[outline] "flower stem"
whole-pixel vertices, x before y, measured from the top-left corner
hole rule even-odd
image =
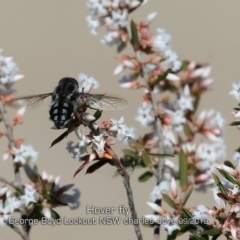
[[[130,177],[128,173],[126,172],[125,172],[120,175],[123,177],[124,182],[124,186],[126,190],[128,200],[128,204],[130,208],[131,214],[132,220],[133,218],[135,232],[138,240],[142,240],[143,239],[140,228],[139,224],[137,220],[137,212],[136,212],[133,198],[133,194],[130,183]],[[136,222],[135,220],[136,218]]]
[[[12,127],[8,118],[7,112],[5,107],[2,101],[0,99],[0,110],[2,117],[3,122],[4,122],[7,134],[7,137],[9,141],[9,146],[8,146],[10,150],[14,148],[15,144],[14,143],[13,132]],[[15,180],[16,184],[20,187],[21,185],[20,168],[18,164],[14,164],[14,170]],[[14,156],[13,157],[14,159]]]
[[[21,236],[22,240],[29,240],[29,236],[25,234],[17,227],[13,224],[8,223],[10,222],[5,221],[6,225],[10,227],[12,229],[18,234]]]

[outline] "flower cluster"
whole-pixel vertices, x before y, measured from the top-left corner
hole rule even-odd
[[[102,43],[110,45],[115,45],[113,44],[119,45],[128,41],[128,35],[127,31],[128,21],[128,15],[139,6],[140,6],[142,1],[136,0],[103,0],[105,1],[99,0],[87,0],[87,6],[92,14],[86,18],[87,22],[92,34],[97,34],[97,28],[101,26],[105,26],[107,30],[107,33],[101,41]]]
[[[52,209],[57,207],[69,205],[70,209],[76,209],[79,205],[79,201],[80,193],[78,189],[73,189],[73,194],[65,193],[73,187],[73,184],[69,184],[61,187],[59,185],[59,177],[55,178],[43,172],[42,176],[38,173],[36,165],[33,168],[29,165],[31,162],[36,163],[39,154],[34,149],[31,145],[25,145],[23,138],[15,139],[13,133],[14,128],[23,123],[23,116],[26,111],[26,107],[19,108],[13,118],[14,119],[9,120],[7,112],[7,106],[13,106],[11,101],[15,92],[13,88],[15,82],[23,77],[23,75],[17,75],[18,69],[17,65],[11,57],[4,57],[1,50],[0,55],[0,85],[1,96],[0,101],[1,121],[5,124],[5,129],[0,132],[0,138],[6,137],[9,140],[8,149],[3,155],[3,161],[12,158],[15,176],[15,181],[11,181],[0,177],[0,182],[4,183],[4,186],[0,190],[0,226],[8,225],[9,226],[22,236],[23,239],[30,239],[24,236],[28,236],[31,226],[26,224],[23,227],[23,232],[16,226],[9,221],[9,217],[14,213],[20,213],[20,218],[36,219],[40,220],[44,217],[57,219],[60,217],[57,212]],[[24,169],[26,174],[30,181],[29,183],[25,184],[22,183],[20,175],[20,169]],[[79,75],[79,83],[84,79],[84,75]],[[91,83],[90,88],[94,87],[95,82],[90,79]],[[81,87],[87,91],[91,91],[83,85]]]
[[[203,190],[217,182],[214,173],[220,167],[220,163],[225,157],[225,145],[223,137],[224,120],[219,112],[212,109],[199,112],[198,109],[202,95],[210,88],[214,81],[210,76],[211,68],[208,64],[200,64],[193,61],[180,61],[177,54],[171,48],[171,37],[163,28],[158,28],[155,33],[151,31],[150,26],[157,13],[151,13],[143,20],[139,22],[132,21],[128,23],[127,16],[133,10],[130,6],[128,11],[120,4],[126,1],[90,1],[88,6],[93,14],[99,17],[93,24],[88,16],[88,21],[91,31],[95,33],[96,28],[100,26],[106,26],[109,33],[102,42],[109,45],[117,44],[118,53],[123,51],[127,44],[131,45],[134,52],[132,55],[122,55],[118,58],[120,63],[114,70],[115,75],[121,74],[120,81],[121,87],[132,90],[143,89],[143,98],[135,119],[144,127],[151,130],[132,141],[129,149],[124,149],[123,163],[125,167],[140,167],[148,169],[139,178],[139,182],[144,182],[155,175],[157,184],[150,195],[155,203],[149,204],[155,212],[152,216],[147,216],[156,222],[160,219],[172,220],[174,224],[159,224],[165,228],[174,240],[178,233],[183,233],[189,230],[196,235],[200,234],[218,226],[211,219],[215,217],[209,209],[201,205],[189,208],[184,207],[192,189]],[[165,210],[158,203],[163,199],[174,209],[173,214]],[[240,100],[240,84],[234,84],[231,94]],[[100,127],[108,128],[107,132],[111,136],[119,131],[112,131],[112,122],[105,122]],[[186,223],[180,223],[182,218],[200,222],[197,227],[191,224],[185,229]],[[240,108],[235,108],[233,113],[235,118],[240,118]],[[181,193],[177,194],[175,179],[179,179]],[[116,9],[125,16],[119,21],[115,14]],[[234,155],[234,159],[240,159],[240,149]],[[174,156],[178,157],[178,164],[168,158]],[[119,24],[115,25],[111,24],[117,19]],[[217,234],[221,234],[226,223]],[[232,125],[240,125],[239,120]],[[170,192],[170,195],[165,194]]]

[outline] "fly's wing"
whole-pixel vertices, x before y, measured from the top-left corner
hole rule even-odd
[[[94,109],[105,110],[113,110],[122,109],[127,107],[127,102],[122,99],[102,94],[88,94],[86,97],[86,102],[85,104],[89,107]]]
[[[8,104],[13,107],[24,107],[31,108],[42,102],[48,97],[52,95],[52,93],[47,93],[45,94],[33,95],[29,96],[16,98],[9,102]]]

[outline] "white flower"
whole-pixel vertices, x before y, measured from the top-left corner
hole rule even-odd
[[[165,60],[161,62],[161,66],[166,70],[168,69],[172,69],[173,71],[177,71],[181,68],[182,64],[176,52],[175,52],[171,49],[170,48],[168,49],[164,52],[164,56],[162,56],[166,59]]]
[[[160,184],[156,185],[153,189],[150,195],[151,200],[154,202],[157,200],[161,200],[162,198],[162,193],[168,193],[170,190],[170,182],[167,180],[163,180],[165,181],[161,181]]]
[[[176,111],[172,111],[167,109],[164,109],[165,112],[169,115],[170,115],[171,119],[171,125],[174,129],[175,130],[178,132],[183,130],[183,125],[186,121],[185,115],[183,110],[181,109]]]
[[[138,108],[138,115],[139,116],[135,117],[135,120],[140,122],[142,126],[147,126],[153,123],[155,119],[155,118],[152,113],[152,106],[150,103],[145,109],[141,107]]]
[[[209,209],[203,205],[198,205],[197,208],[192,214],[193,219],[205,221],[203,220],[209,220],[211,217],[209,213]]]
[[[233,90],[229,92],[229,94],[236,98],[238,100],[240,100],[240,83],[233,83],[232,86]]]
[[[89,77],[86,75],[82,73],[81,74],[80,73],[78,77],[78,81],[80,84],[79,91],[81,92],[83,91],[87,93],[91,91],[92,88],[96,89],[97,87],[98,89],[99,85],[98,81],[93,78],[94,77]]]
[[[2,55],[2,51],[0,48],[0,83],[4,85],[10,85],[15,82],[23,78],[23,75],[16,75],[19,70],[18,67],[15,62],[14,62],[12,57],[5,57]]]
[[[68,142],[67,147],[68,152],[73,154],[75,161],[80,161],[82,157],[83,157],[88,154],[87,148],[91,141],[90,141],[79,129],[75,131],[75,133],[78,138],[79,142],[74,146],[72,146],[73,142]]]
[[[101,159],[103,156],[105,151],[104,149],[106,141],[104,138],[104,134],[101,134],[97,136],[92,136],[95,138],[92,141],[92,142],[94,145],[93,149],[97,152],[98,155]]]
[[[5,226],[5,221],[7,221],[10,215],[8,214],[8,210],[5,205],[4,207],[2,202],[0,202],[0,227]]]
[[[233,195],[238,195],[240,189],[238,185],[236,184],[235,184],[233,189],[229,189],[227,190],[231,191],[232,195],[235,196]]]
[[[223,141],[221,142],[217,142],[209,144],[210,143],[201,143],[197,148],[196,153],[196,157],[202,161],[200,161],[198,162],[197,167],[202,171],[206,171],[210,170],[210,171],[214,172],[220,161],[221,160],[225,158],[225,150],[226,148],[224,143]]]
[[[48,182],[55,182],[55,184],[58,184],[60,180],[60,177],[59,176],[55,178],[53,177],[54,176],[49,174],[45,171],[43,171],[42,175],[42,179]]]
[[[173,217],[175,218],[171,218],[168,216],[166,216],[166,221],[165,219],[166,224],[163,224],[163,226],[167,231],[169,236],[170,235],[171,235],[173,231],[178,230],[176,229],[180,230],[181,229],[179,225],[178,226],[178,222],[179,216]],[[169,223],[171,224],[168,224]]]
[[[12,197],[10,194],[12,193],[9,193],[9,197],[8,195],[7,198],[5,202],[5,208],[8,213],[13,213],[15,209],[20,209],[18,208],[22,207],[22,204],[20,200],[15,197]]]
[[[20,148],[21,149],[15,148],[13,148],[14,161],[15,163],[19,163],[23,164],[23,165],[27,163],[32,159],[34,163],[37,160],[38,156],[38,152],[35,151],[31,145],[26,145],[22,144]],[[10,156],[10,153],[5,153],[3,156],[3,160],[7,160]]]
[[[90,32],[94,35],[98,34],[97,33],[97,31],[96,31],[99,26],[102,25],[101,22],[101,20],[99,19],[92,19],[92,18],[91,16],[87,16],[86,19],[89,29],[90,27]]]
[[[132,144],[135,138],[136,137],[134,132],[135,130],[134,128],[130,128],[123,124],[124,122],[124,117],[121,117],[119,120],[111,119],[111,123],[112,123],[111,127],[109,129],[108,133],[109,135],[114,137],[120,142],[124,141],[124,143],[128,144]]]
[[[20,197],[22,204],[25,204],[23,205],[28,206],[30,202],[32,202],[36,203],[39,197],[39,196],[35,189],[29,187],[25,187],[24,191],[25,193],[24,195],[20,196]]]
[[[193,97],[191,97],[190,90],[188,85],[185,85],[185,86],[181,95],[180,96],[180,97],[177,102],[178,102],[178,104],[181,110],[193,110]]]
[[[159,28],[156,30],[158,34],[159,35],[156,35],[153,41],[153,47],[155,51],[160,53],[160,55],[164,55],[165,51],[169,49],[170,48],[171,36],[171,35],[167,33],[164,29]]]
[[[205,66],[207,67],[203,67],[195,69],[192,74],[192,77],[197,78],[205,78],[209,77],[211,71],[211,67],[209,66]]]

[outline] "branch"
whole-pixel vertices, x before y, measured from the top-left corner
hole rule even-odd
[[[12,229],[18,234],[21,236],[22,240],[29,240],[29,236],[24,234],[20,229],[13,224],[8,223],[10,222],[5,221],[6,225],[10,227]]]
[[[123,178],[124,182],[124,186],[126,190],[128,200],[128,204],[130,208],[131,214],[132,219],[137,219],[137,212],[136,212],[134,203],[132,190],[130,184],[130,178],[129,174],[125,171],[124,173],[122,172],[121,171],[121,175]],[[134,221],[134,227],[136,235],[138,240],[142,240],[143,239],[140,228],[138,221]]]
[[[15,147],[13,135],[12,127],[8,118],[7,112],[3,102],[0,99],[0,110],[2,117],[3,122],[4,122],[7,134],[7,137],[9,141],[9,146],[8,146],[10,150],[14,148]],[[18,164],[14,164],[14,170],[15,180],[18,186],[22,186],[21,185],[20,168]]]
[[[17,187],[16,186],[15,187],[14,182],[11,182],[0,176],[0,182],[1,182],[12,187],[13,188]]]
[[[13,135],[13,131],[12,127],[8,118],[7,112],[3,102],[2,101],[0,97],[0,110],[4,124],[6,129],[7,135],[9,142],[8,146],[10,150],[14,148],[15,146]],[[29,231],[27,231],[27,225],[25,224],[23,224],[23,232],[19,230],[16,226],[7,222],[6,222],[9,227],[10,227],[21,236],[23,240],[29,240]],[[20,173],[20,169],[21,165],[17,164],[14,164],[14,168],[15,182],[18,187],[22,187]],[[3,178],[0,178],[0,181],[13,187],[14,189],[15,187],[16,186],[12,183]],[[22,214],[21,212],[21,218],[25,217],[24,216],[23,212]],[[13,158],[14,160],[14,155]]]

